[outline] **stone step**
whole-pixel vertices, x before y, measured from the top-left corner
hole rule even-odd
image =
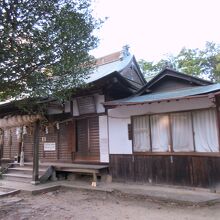
[[[8,169],[7,168],[7,172],[2,175],[3,177],[3,179],[10,181],[25,182],[29,182],[29,184],[32,180],[33,168],[33,164],[31,163],[24,163],[24,166],[20,166],[20,164],[18,163],[11,163],[8,165],[10,165]],[[39,178],[45,177],[45,175],[48,175],[48,171],[49,167],[48,165],[42,165],[44,166],[39,165]],[[48,176],[47,178],[49,178]]]
[[[32,175],[33,169],[32,167],[27,167],[23,166],[25,167],[14,167],[8,168],[7,173],[12,173],[25,174]],[[39,174],[42,175],[46,172],[46,169],[44,169],[40,168],[39,170]]]
[[[32,179],[32,175],[23,174],[9,173],[5,173],[7,174],[3,174],[3,179],[11,181],[23,182],[27,182],[30,183]]]
[[[10,163],[11,167],[15,167],[13,168],[17,167],[21,167],[19,163]],[[22,167],[29,167],[33,168],[33,163],[24,163],[24,166]],[[42,169],[47,169],[48,167],[48,165],[39,164],[39,168]]]

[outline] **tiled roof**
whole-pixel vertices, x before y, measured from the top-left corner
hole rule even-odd
[[[175,91],[152,93],[144,95],[126,98],[124,99],[107,102],[104,104],[107,105],[115,106],[120,105],[129,105],[138,104],[149,103],[159,101],[168,100],[185,98],[200,95],[217,92],[218,91],[220,91],[220,83],[216,83],[218,84],[215,84],[204,86],[193,87],[185,89],[175,90]]]
[[[121,51],[119,51],[114,53],[98,58],[96,61],[96,66],[98,66],[106,64],[117,61],[118,60],[121,58]]]
[[[90,83],[102,78],[114,72],[119,72],[122,70],[129,64],[133,57],[131,54],[126,56],[121,56],[121,52],[118,52],[113,54],[97,59],[97,65],[86,81],[86,83]]]

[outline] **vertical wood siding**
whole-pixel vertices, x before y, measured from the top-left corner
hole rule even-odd
[[[18,155],[18,143],[16,133],[16,129],[14,128],[10,129],[8,129],[5,133],[4,131],[3,144],[4,142],[3,151],[3,158],[14,159],[14,156]]]
[[[176,185],[198,187],[202,187],[209,188],[213,187],[220,182],[220,157],[190,156],[172,156],[172,158],[169,156],[143,156],[121,155],[110,155],[110,171],[114,180],[123,181],[129,181],[150,183],[163,184]]]
[[[69,122],[67,123],[63,123],[60,125],[58,141],[58,156],[60,161],[71,162],[73,158],[72,158],[74,150],[73,148],[75,145],[75,133],[74,135],[75,123],[73,122]]]
[[[86,119],[82,119],[77,121],[77,153],[80,155],[87,155],[88,151],[89,140],[87,139],[89,138],[88,133],[88,120]]]
[[[77,120],[77,139],[76,158],[78,160],[93,160],[98,161],[100,156],[99,147],[99,122],[98,117],[94,117],[90,118],[82,119]]]
[[[93,117],[95,118],[90,118],[88,122],[89,122],[89,143],[90,141],[89,146],[89,151],[90,155],[98,156],[99,154],[99,124],[98,117]]]
[[[41,128],[39,139],[39,159],[42,161],[53,161],[72,162],[72,158],[75,145],[75,126],[72,121],[60,124],[60,128],[58,131],[55,126],[49,126],[49,133],[45,134],[44,128]],[[10,135],[9,130],[6,132],[4,132],[4,138],[3,153],[2,157],[7,158],[14,159],[14,157],[18,152],[18,142],[16,134],[16,129],[11,129],[11,142],[10,139]],[[24,145],[24,153],[25,161],[33,161],[33,135],[29,132],[23,136]],[[56,151],[44,151],[44,142],[42,138],[46,138],[46,142],[55,142],[56,146]]]
[[[23,139],[24,155],[25,161],[32,161],[33,159],[33,138],[32,134],[28,133],[24,135],[23,138]],[[39,154],[40,158],[42,154],[42,149],[40,146],[39,152],[40,156]]]

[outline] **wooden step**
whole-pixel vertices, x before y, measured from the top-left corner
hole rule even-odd
[[[90,173],[88,174],[93,173],[94,173],[98,174],[99,172],[99,170],[93,169],[87,169],[73,168],[61,168],[63,169],[59,169],[59,171],[69,172],[76,173]]]

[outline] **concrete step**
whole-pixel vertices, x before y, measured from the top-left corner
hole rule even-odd
[[[8,168],[7,173],[12,173],[23,174],[32,175],[33,169],[32,167],[27,167],[23,166],[25,167],[16,167]],[[39,175],[43,175],[46,171],[46,169],[44,169],[40,168],[39,171]]]
[[[20,166],[20,164],[18,163],[9,163],[10,166],[9,167],[7,170],[7,172],[2,175],[3,177],[3,179],[10,181],[25,182],[29,182],[29,184],[32,180],[33,167],[33,163],[24,163],[24,166]],[[39,178],[41,178],[43,176],[48,175],[48,170],[49,166],[47,165],[39,165]]]
[[[32,175],[23,174],[9,173],[5,173],[7,174],[3,174],[3,179],[6,180],[12,181],[23,182],[29,182],[27,183],[31,182],[32,178]]]
[[[33,168],[33,163],[24,163],[24,166],[22,167],[26,167]],[[19,163],[10,163],[12,168],[13,166],[14,168],[17,167],[21,167]],[[39,164],[39,168],[42,169],[47,169],[48,167],[48,165]]]

